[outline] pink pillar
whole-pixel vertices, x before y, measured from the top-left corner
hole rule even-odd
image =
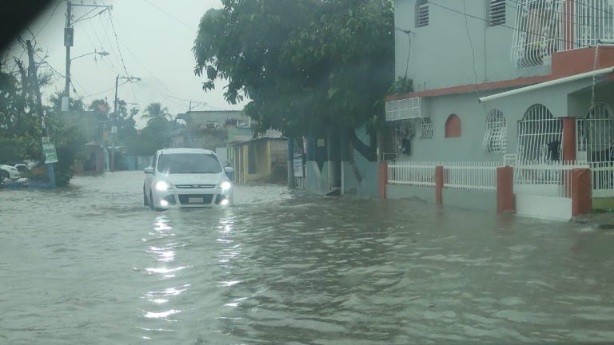
[[[378,190],[380,199],[386,199],[386,188],[388,180],[388,166],[387,161],[380,161],[379,164],[378,169],[379,167],[378,174]]]
[[[436,166],[435,169],[435,174],[436,196],[436,204],[438,205],[442,205],[443,203],[443,197],[444,175],[444,167],[442,166]]]
[[[572,208],[572,216],[574,217],[590,213],[592,209],[592,195],[591,170],[587,168],[580,168],[578,169],[572,169],[571,174],[572,184],[571,188]]]
[[[513,187],[513,168],[509,166],[503,167],[497,167],[497,213],[510,212],[515,212],[515,201]]]

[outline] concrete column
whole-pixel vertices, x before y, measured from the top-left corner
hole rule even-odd
[[[563,124],[563,141],[561,149],[562,149],[562,156],[564,161],[576,161],[576,117],[566,117],[562,118]]]
[[[571,188],[572,208],[572,217],[574,217],[590,213],[592,209],[592,193],[591,170],[587,168],[579,168],[577,169],[572,169],[571,174],[572,184]]]
[[[444,176],[444,167],[442,166],[436,166],[435,169],[436,199],[435,197],[437,206],[438,205],[442,205],[443,203],[443,198]]]
[[[309,161],[315,161],[316,140],[314,136],[309,136],[305,139],[307,144],[305,149],[306,151],[306,160]]]
[[[515,212],[515,203],[513,187],[513,168],[509,166],[503,167],[497,167],[497,213],[510,212]]]
[[[380,161],[378,164],[378,190],[380,199],[386,199],[386,188],[388,180],[388,162],[386,161]]]

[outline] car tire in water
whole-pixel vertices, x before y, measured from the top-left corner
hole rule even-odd
[[[149,206],[148,198],[147,197],[145,191],[143,191],[143,199],[144,205],[145,207]]]
[[[155,210],[155,209],[153,201],[153,196],[151,192],[150,191],[149,199],[149,203],[148,201],[150,209]]]

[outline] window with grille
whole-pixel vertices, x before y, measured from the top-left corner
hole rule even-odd
[[[419,139],[432,139],[433,137],[433,124],[430,118],[421,118],[420,122],[418,127]]]
[[[506,0],[489,0],[489,26],[495,26],[505,24],[506,20]]]
[[[416,2],[416,12],[415,10],[416,18],[416,27],[423,27],[428,25],[429,23],[429,12],[428,1],[426,0],[420,0]]]
[[[502,111],[494,109],[488,113],[486,120],[486,129],[483,140],[483,146],[486,151],[491,152],[499,152],[503,153],[507,152],[507,132],[506,121]]]

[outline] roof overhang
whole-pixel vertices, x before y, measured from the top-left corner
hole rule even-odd
[[[573,75],[544,82],[515,89],[495,94],[488,96],[478,98],[479,102],[482,103],[531,91],[537,90],[570,82],[582,79],[587,78],[595,77],[612,73],[614,72],[614,66],[587,72]]]

